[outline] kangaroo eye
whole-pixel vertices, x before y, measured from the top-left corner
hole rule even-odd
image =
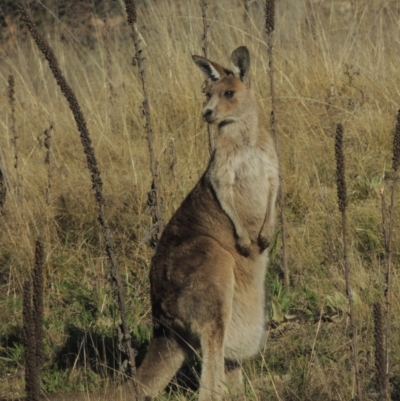
[[[234,91],[226,91],[224,94],[225,97],[228,98],[232,98],[234,94]]]
[[[209,93],[210,92],[206,93],[206,98],[208,101],[211,97],[211,94]]]

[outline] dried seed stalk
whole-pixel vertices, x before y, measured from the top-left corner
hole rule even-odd
[[[390,349],[391,327],[392,301],[392,250],[393,228],[394,212],[395,190],[398,179],[398,171],[400,164],[400,109],[397,115],[397,121],[394,134],[393,143],[393,156],[392,160],[393,176],[391,191],[391,198],[389,208],[389,214],[386,243],[386,287],[385,291],[386,301],[386,380],[388,381],[390,374]]]
[[[378,302],[373,304],[374,328],[375,357],[376,378],[378,386],[380,393],[380,399],[385,401],[386,397],[386,366],[384,345],[383,324],[381,304]]]
[[[43,268],[45,261],[45,253],[44,246],[41,240],[39,238],[36,242],[35,251],[35,261],[33,275],[33,298],[32,302],[36,345],[35,349],[36,351],[36,368],[39,375],[43,364],[43,330],[44,308],[43,300],[44,296],[44,287]]]
[[[267,35],[271,35],[273,33],[275,25],[275,0],[266,0],[265,15],[265,27]]]
[[[347,199],[345,175],[345,165],[343,149],[343,128],[342,124],[338,124],[336,129],[335,146],[335,150],[337,182],[338,206],[342,216],[343,253],[345,270],[346,292],[349,304],[350,323],[352,330],[351,346],[354,372],[354,377],[357,396],[358,401],[362,401],[362,395],[359,377],[357,343],[357,331],[355,323],[353,299],[350,282],[350,270],[348,261],[347,226],[346,213]]]
[[[18,166],[18,151],[17,140],[18,138],[16,130],[15,106],[15,83],[14,76],[10,73],[8,80],[8,94],[9,102],[11,109],[11,132],[13,137],[12,139],[12,143],[14,150],[14,166],[17,170]]]
[[[207,36],[209,27],[207,19],[207,12],[208,6],[206,1],[204,0],[200,0],[200,3],[202,15],[203,28],[202,43],[202,48],[203,56],[207,58],[208,56],[208,45]]]
[[[336,129],[335,146],[336,169],[337,183],[338,206],[341,213],[345,213],[347,204],[347,191],[345,177],[345,169],[343,147],[343,128],[342,124],[338,124]]]
[[[35,380],[36,362],[36,350],[35,331],[33,319],[32,296],[32,284],[30,280],[24,282],[23,293],[23,317],[24,339],[24,343],[25,349],[24,353],[25,365],[25,383],[26,397],[27,401],[38,401],[40,395],[37,391]]]
[[[172,174],[174,179],[176,179],[176,173],[177,157],[175,144],[175,140],[172,136],[169,140],[168,146],[167,151],[168,149],[168,162],[170,171]]]
[[[287,227],[285,209],[285,198],[284,183],[281,166],[280,157],[278,127],[276,117],[276,102],[274,78],[274,67],[273,44],[273,36],[275,16],[275,0],[266,0],[265,13],[265,29],[267,36],[267,51],[269,62],[269,72],[272,109],[270,116],[271,129],[274,136],[278,158],[279,168],[279,179],[280,183],[279,190],[279,195],[281,210],[280,218],[281,222],[282,238],[282,260],[284,279],[284,284],[287,290],[289,290],[290,284],[290,277],[288,263],[287,236]]]
[[[6,200],[7,190],[6,184],[5,182],[5,178],[2,170],[0,168],[0,215],[3,211],[3,208]]]
[[[114,247],[110,230],[106,222],[105,213],[105,202],[102,191],[103,184],[88,129],[82,112],[74,92],[65,79],[58,65],[58,62],[51,48],[39,32],[28,13],[26,6],[22,3],[18,4],[19,11],[23,20],[27,26],[36,44],[47,60],[50,68],[63,94],[67,100],[74,117],[80,136],[87,162],[88,168],[91,174],[92,187],[99,210],[99,220],[105,241],[106,249],[111,265],[110,277],[114,285],[114,296],[121,315],[121,323],[123,334],[123,342],[119,347],[124,349],[128,359],[130,368],[132,375],[135,371],[135,352],[131,345],[131,338],[126,321],[126,311],[122,279],[119,273],[117,261],[114,251]]]
[[[39,401],[40,393],[40,378],[43,361],[43,317],[44,313],[43,300],[43,267],[45,257],[43,243],[39,239],[36,241],[35,254],[35,263],[33,273],[33,280],[29,279],[25,281],[23,289],[23,316],[24,334],[25,356],[25,387],[28,401]]]
[[[243,15],[243,20],[245,24],[247,24],[249,17],[250,10],[250,6],[252,2],[252,0],[245,0],[244,3],[244,9],[245,11]]]
[[[208,6],[206,0],[200,0],[200,3],[202,15],[203,28],[202,43],[202,50],[204,58],[208,58],[208,42],[207,38],[208,32],[209,27],[207,17],[207,12]],[[214,148],[214,133],[209,123],[207,125],[208,140],[209,148],[209,152],[211,156]],[[203,93],[206,94],[208,90],[209,83],[206,78],[203,85]],[[203,104],[203,108],[206,104],[206,100]]]
[[[142,85],[143,94],[144,98],[142,106],[142,113],[145,120],[145,127],[147,134],[147,138],[150,160],[150,168],[152,176],[152,180],[151,189],[148,194],[148,204],[151,208],[151,213],[153,226],[150,230],[150,245],[154,248],[157,246],[159,238],[164,228],[165,222],[164,217],[164,213],[159,176],[158,162],[155,155],[154,148],[154,138],[150,115],[150,104],[147,87],[146,72],[143,53],[140,41],[140,35],[136,23],[137,20],[136,5],[134,0],[125,0],[128,24],[131,25],[132,33],[135,48],[134,65],[138,64],[139,75]]]
[[[53,128],[53,125],[50,125],[50,127],[44,131],[43,136],[44,134],[44,145],[46,149],[46,153],[44,162],[47,166],[47,185],[45,197],[46,201],[46,205],[50,203],[50,193],[52,185],[52,178],[51,169],[50,158],[51,140],[52,138],[50,134]]]
[[[105,32],[104,45],[106,53],[106,68],[108,84],[110,95],[110,100],[112,101],[116,98],[116,93],[114,89],[113,82],[112,60],[110,48],[112,44],[110,37],[110,32],[111,28],[106,17],[108,15],[109,7],[109,0],[106,3],[106,8],[104,20]]]
[[[384,240],[385,247],[385,251],[387,249],[388,235],[387,223],[386,212],[386,203],[384,191],[384,190],[383,186],[380,191],[381,200],[381,204],[382,224],[382,228]]]

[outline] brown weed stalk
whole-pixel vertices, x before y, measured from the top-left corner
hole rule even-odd
[[[7,193],[7,189],[5,181],[5,178],[2,169],[0,169],[0,215],[3,211],[3,209],[6,199]]]
[[[46,149],[46,153],[44,161],[47,167],[47,184],[45,196],[46,202],[48,205],[50,202],[50,193],[52,185],[52,175],[50,159],[51,140],[52,138],[50,134],[53,128],[53,125],[50,125],[50,127],[44,131],[43,136],[44,134],[44,145]]]
[[[200,0],[200,4],[202,15],[203,28],[202,41],[202,52],[204,57],[208,59],[208,42],[207,38],[208,32],[209,27],[207,17],[207,12],[208,6],[206,0]],[[209,152],[211,156],[214,147],[214,134],[210,125],[211,124],[207,124],[208,141],[209,147]],[[206,79],[203,85],[203,93],[206,94],[208,90],[209,81]],[[206,100],[203,104],[203,108],[206,104]]]
[[[243,16],[243,20],[245,24],[248,22],[250,10],[250,6],[252,2],[252,0],[245,0],[244,3],[244,9],[245,11]]]
[[[350,282],[350,269],[348,259],[347,228],[346,212],[347,202],[347,193],[345,175],[345,162],[343,150],[343,128],[342,124],[338,124],[336,129],[335,146],[335,150],[337,183],[338,207],[342,217],[343,254],[345,271],[346,293],[348,299],[349,307],[350,323],[352,330],[352,335],[351,344],[355,383],[357,400],[361,401],[361,388],[359,378],[357,344],[357,331],[355,323],[353,299]]]
[[[385,251],[387,247],[388,238],[387,221],[387,209],[385,197],[384,188],[382,187],[380,191],[381,203],[382,226],[383,235],[385,247]]]
[[[105,213],[105,202],[102,190],[103,184],[86,122],[74,92],[65,79],[59,67],[57,59],[51,48],[39,32],[28,13],[26,6],[22,3],[18,4],[19,11],[23,20],[27,26],[36,44],[45,57],[60,89],[66,99],[73,114],[80,136],[81,141],[86,158],[88,168],[91,174],[92,187],[99,210],[99,220],[105,242],[106,249],[111,265],[110,277],[115,289],[114,293],[114,297],[120,312],[123,338],[120,348],[124,350],[129,362],[131,374],[135,373],[135,352],[131,345],[131,338],[126,321],[126,309],[125,305],[123,283],[118,269],[118,265],[114,250],[114,247],[110,230],[106,222]]]
[[[392,301],[392,248],[393,230],[395,191],[398,179],[398,171],[400,164],[400,109],[397,115],[397,119],[393,141],[393,156],[392,160],[393,176],[390,199],[389,212],[389,216],[387,224],[387,233],[384,229],[385,236],[386,270],[386,286],[385,290],[386,306],[386,380],[389,381],[390,371],[390,349],[391,327]]]
[[[25,281],[23,289],[23,316],[24,334],[25,356],[25,387],[28,401],[39,401],[40,393],[40,378],[43,361],[43,318],[44,314],[43,297],[44,292],[43,277],[43,267],[45,259],[45,254],[42,242],[38,238],[35,248],[35,261],[32,280],[29,279]]]
[[[35,346],[36,354],[36,358],[37,374],[40,375],[41,368],[43,364],[43,328],[44,306],[43,300],[44,292],[44,279],[43,268],[45,261],[45,250],[42,241],[38,239],[35,246],[35,261],[33,275],[33,284],[32,303],[34,316],[33,317],[35,330],[36,348]]]
[[[159,238],[164,228],[165,223],[163,203],[161,193],[161,187],[159,177],[159,173],[158,162],[154,150],[154,138],[150,115],[150,102],[147,87],[146,72],[143,53],[140,41],[140,35],[137,26],[137,16],[135,0],[125,0],[128,24],[131,26],[134,45],[135,48],[134,65],[138,65],[139,75],[141,82],[144,99],[142,105],[142,112],[145,122],[145,129],[147,133],[147,138],[150,160],[150,169],[152,176],[152,181],[151,188],[148,194],[148,204],[151,209],[152,223],[153,225],[150,230],[150,246],[154,248],[157,246]]]
[[[106,5],[105,16],[103,21],[105,26],[105,30],[104,45],[106,53],[106,67],[108,84],[110,95],[110,100],[113,101],[116,95],[113,84],[112,58],[110,49],[111,45],[110,31],[111,29],[106,16],[108,15],[109,7],[110,6],[109,1],[106,1]]]
[[[169,169],[175,181],[176,178],[176,174],[177,156],[175,144],[175,140],[172,136],[169,140],[168,146],[167,151],[168,149],[168,161]]]
[[[375,357],[376,379],[380,394],[380,400],[386,400],[386,363],[384,341],[383,326],[382,311],[380,302],[376,302],[373,306],[374,326],[374,335],[375,353]]]
[[[35,378],[36,366],[36,349],[35,332],[33,320],[32,301],[32,284],[30,280],[24,282],[23,293],[23,316],[24,344],[25,348],[24,352],[25,370],[25,383],[26,397],[27,401],[38,401],[40,394],[40,388],[38,392]]]
[[[282,260],[284,279],[284,284],[287,290],[289,290],[290,282],[290,277],[288,263],[287,236],[287,229],[285,209],[285,197],[284,184],[280,160],[279,140],[277,120],[276,119],[276,102],[274,78],[274,68],[273,39],[273,35],[275,23],[275,0],[266,0],[265,13],[265,30],[267,37],[267,51],[269,62],[269,69],[270,85],[272,108],[270,116],[271,129],[275,139],[275,144],[278,156],[279,170],[279,178],[280,184],[279,191],[279,195],[281,210],[280,215],[282,235]]]
[[[9,102],[11,109],[11,123],[12,143],[14,151],[14,166],[17,170],[18,166],[18,151],[17,140],[18,138],[16,130],[15,104],[15,82],[14,77],[11,73],[8,78],[8,96]]]
[[[204,57],[207,58],[208,56],[208,43],[207,36],[209,27],[207,17],[207,12],[208,6],[206,1],[204,0],[200,0],[200,4],[202,15],[203,28],[202,41],[202,52]]]

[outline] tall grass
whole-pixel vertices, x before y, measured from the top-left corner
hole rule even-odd
[[[337,120],[346,125],[348,194],[347,214],[349,258],[355,279],[352,283],[355,316],[358,323],[360,383],[367,396],[376,392],[374,373],[372,304],[380,299],[385,269],[385,248],[382,236],[379,189],[391,187],[392,121],[397,112],[400,81],[398,70],[399,36],[395,1],[388,1],[383,8],[377,1],[353,1],[354,8],[342,9],[343,2],[295,2],[292,8],[283,0],[277,2],[275,26],[275,82],[279,118],[281,161],[285,184],[291,293],[285,293],[281,278],[280,237],[271,244],[271,263],[266,284],[277,321],[269,326],[266,346],[258,357],[245,363],[247,400],[291,400],[350,399],[353,389],[347,330],[347,303],[343,296],[345,284],[338,261],[342,259],[340,219],[337,212],[333,134]],[[34,244],[44,215],[49,222],[44,287],[45,348],[42,388],[49,391],[88,391],[105,384],[105,377],[118,377],[114,333],[117,317],[110,290],[104,279],[108,272],[106,259],[101,250],[101,235],[86,162],[71,114],[44,60],[28,37],[0,56],[0,76],[3,88],[0,104],[0,165],[8,191],[0,219],[0,377],[0,395],[9,397],[23,394],[21,341],[23,284],[34,256]],[[69,28],[50,16],[44,27],[50,31],[47,37],[86,117],[103,180],[103,192],[107,205],[107,219],[119,257],[119,266],[127,292],[128,325],[139,348],[138,363],[146,348],[151,334],[148,270],[152,250],[139,244],[152,223],[147,204],[147,192],[151,179],[147,143],[140,107],[143,101],[139,78],[131,63],[133,50],[126,24],[108,35],[109,57],[101,35],[91,46],[81,46],[75,32],[64,38],[52,33]],[[165,217],[167,221],[204,171],[209,155],[206,128],[201,119],[202,98],[201,87],[202,77],[191,61],[191,54],[201,54],[203,23],[198,2],[164,1],[137,4],[138,23],[143,40],[154,141],[154,152],[159,165],[159,177],[164,189]],[[271,110],[267,61],[265,50],[263,10],[257,1],[247,5],[248,14],[241,3],[224,0],[208,3],[208,57],[229,63],[229,54],[242,43],[250,49],[252,60],[252,84],[265,115]],[[18,88],[15,102],[20,188],[20,202],[15,189],[17,180],[12,143],[11,116],[7,93],[8,75],[13,74]],[[51,203],[46,205],[47,167],[43,161],[46,150],[36,138],[53,122]],[[399,385],[400,341],[394,334],[390,342],[393,400]],[[398,241],[393,240],[392,294],[398,293]],[[159,398],[172,400],[191,393],[178,377],[171,393]],[[398,330],[399,299],[392,297],[392,332]],[[111,6],[110,13],[124,13],[123,5]],[[350,83],[348,73],[350,66],[355,73]],[[110,102],[110,82],[115,95]],[[176,161],[170,170],[172,152]],[[393,210],[394,222],[400,216]]]

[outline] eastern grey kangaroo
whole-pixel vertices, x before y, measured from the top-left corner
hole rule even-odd
[[[202,354],[202,367],[199,401],[216,401],[224,399],[224,393],[242,381],[240,366],[242,359],[255,355],[262,345],[265,329],[265,295],[264,282],[268,260],[267,248],[274,231],[276,198],[279,183],[277,154],[274,141],[262,121],[249,80],[250,57],[248,49],[242,45],[231,54],[231,71],[201,56],[193,56],[193,60],[209,80],[207,97],[208,101],[202,112],[204,121],[217,127],[214,150],[205,173],[178,209],[164,230],[151,264],[150,273],[152,310],[154,322],[154,336],[148,352],[137,373],[136,391],[140,401],[147,396],[154,397],[164,389],[177,370],[200,349]]]

